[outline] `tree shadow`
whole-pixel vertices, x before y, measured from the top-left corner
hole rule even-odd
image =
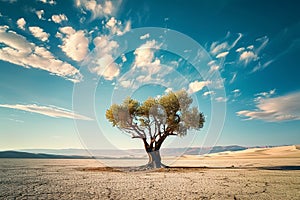
[[[268,166],[264,167],[258,167],[258,169],[269,170],[300,170],[300,166]]]

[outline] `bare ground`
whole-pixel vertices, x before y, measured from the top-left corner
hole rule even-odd
[[[179,167],[147,171],[143,171],[127,170],[131,168],[123,168],[99,167],[99,163],[94,160],[46,160],[14,159],[0,159],[0,199],[127,199],[234,199],[300,199],[300,172],[299,168],[284,168],[284,166],[255,167],[232,167],[228,166],[222,167],[204,167],[200,168],[196,167],[191,168]],[[281,159],[281,164],[286,162]]]

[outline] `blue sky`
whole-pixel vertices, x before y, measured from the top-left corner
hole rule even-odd
[[[55,148],[142,148],[140,141],[134,140],[109,124],[105,119],[105,111],[113,102],[120,102],[127,94],[141,101],[148,97],[161,95],[170,90],[186,89],[194,99],[194,103],[206,115],[207,119],[204,129],[197,133],[193,132],[185,138],[170,138],[164,147],[179,147],[209,145],[226,145],[237,144],[246,146],[296,144],[300,144],[300,62],[298,58],[300,51],[300,24],[299,3],[295,1],[239,1],[235,0],[213,1],[157,1],[124,1],[68,0],[64,1],[46,0],[0,0],[0,149]],[[189,41],[199,45],[199,50],[191,47]]]

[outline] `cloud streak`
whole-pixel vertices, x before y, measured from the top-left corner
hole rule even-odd
[[[245,117],[246,120],[255,120],[253,119],[261,120],[269,122],[276,122],[285,121],[300,120],[300,92],[296,92],[285,95],[274,98],[262,98],[257,102],[256,109],[254,110],[242,110],[237,112],[237,115],[241,117]]]
[[[56,118],[66,118],[70,119],[89,120],[94,120],[90,118],[79,114],[74,113],[73,111],[62,108],[57,107],[53,106],[42,106],[34,104],[25,105],[19,104],[12,105],[8,104],[0,104],[0,107],[13,109],[25,111],[33,113],[37,113],[43,115]]]

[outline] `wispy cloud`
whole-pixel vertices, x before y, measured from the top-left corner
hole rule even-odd
[[[258,60],[258,56],[252,51],[245,51],[242,53],[241,54],[239,58],[240,61],[244,62],[245,66],[246,65],[252,61],[254,61]]]
[[[112,1],[108,0],[100,1],[101,2],[94,0],[75,0],[75,3],[76,7],[80,8],[91,13],[92,13],[92,19],[93,19],[112,16],[116,13],[117,9],[120,5],[121,1],[120,0],[116,0]]]
[[[224,51],[228,49],[229,47],[228,43],[226,42],[225,42],[218,44],[218,42],[213,42],[210,48],[210,52],[212,55],[216,55],[222,51]]]
[[[28,68],[35,68],[44,70],[49,72],[53,75],[61,76],[66,79],[71,81],[76,82],[80,81],[82,77],[78,69],[77,69],[68,63],[62,61],[54,57],[46,48],[37,46],[34,43],[27,41],[27,39],[13,31],[9,30],[9,26],[0,26],[0,43],[3,43],[0,47],[0,60],[6,61],[14,64]]]
[[[207,91],[203,93],[203,96],[208,96],[208,95],[212,96],[216,94],[214,91]]]
[[[151,36],[150,35],[148,32],[147,34],[140,36],[141,41],[142,40],[147,39]]]
[[[224,56],[220,56],[220,55],[224,55],[225,53],[221,54],[220,53],[224,52],[228,52],[233,48],[234,48],[239,41],[243,36],[241,33],[238,33],[238,36],[231,44],[227,41],[221,42],[217,41],[212,43],[210,49],[210,53],[213,55],[219,55],[220,58]],[[232,34],[228,33],[226,37],[227,38]],[[226,56],[227,54],[225,55]]]
[[[256,105],[256,109],[252,110],[242,110],[237,112],[237,115],[243,117],[247,120],[251,120],[255,119],[260,120],[271,122],[289,121],[294,120],[300,120],[300,92],[295,92],[289,94],[277,97],[271,98],[262,98],[258,100]],[[269,94],[262,94],[266,96]]]
[[[243,66],[244,68],[241,70],[246,70],[250,73],[262,70],[270,65],[274,62],[274,59],[270,59],[263,50],[269,45],[269,38],[266,36],[260,37],[252,41],[246,41],[242,33],[238,33],[238,37],[232,36],[234,34],[228,33],[225,38],[219,41],[212,42],[209,48],[209,53],[214,59],[214,64],[224,71],[229,72],[233,75],[231,79],[228,79],[230,85],[236,80],[237,76],[237,70],[231,72],[228,70],[234,69],[234,67]],[[227,68],[225,69],[224,65],[229,65],[234,66],[231,68]],[[244,38],[241,43],[242,38]],[[227,55],[230,54],[230,56]]]
[[[226,102],[229,100],[227,98],[223,97],[217,97],[216,96],[215,101],[220,102]]]
[[[258,102],[259,101],[262,99],[266,98],[270,98],[272,96],[276,93],[276,89],[272,89],[272,90],[265,92],[261,92],[254,95],[255,97],[254,101]]]
[[[233,97],[236,98],[240,96],[241,96],[241,92],[240,89],[235,89],[230,93],[233,93]]]
[[[236,80],[238,72],[237,74],[237,72],[233,72],[232,74],[232,78],[230,79],[229,84],[235,83],[233,82]]]
[[[90,118],[79,114],[74,113],[73,111],[58,107],[52,106],[42,106],[34,104],[25,105],[19,104],[12,105],[8,104],[0,104],[0,107],[7,108],[15,109],[17,110],[21,110],[33,113],[37,113],[43,115],[56,118],[67,118],[71,119],[90,120],[94,120]]]

